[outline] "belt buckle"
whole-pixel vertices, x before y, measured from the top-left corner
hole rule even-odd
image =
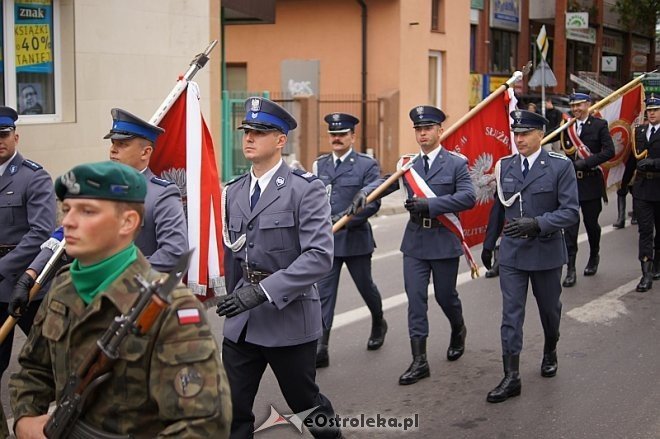
[[[431,228],[432,226],[432,219],[430,218],[422,218],[422,227],[425,228]]]
[[[583,171],[576,171],[576,176],[578,179],[582,179],[584,176],[584,175]]]

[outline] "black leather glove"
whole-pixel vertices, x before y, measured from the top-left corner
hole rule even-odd
[[[268,300],[267,297],[259,285],[250,284],[235,290],[232,294],[226,295],[220,298],[216,311],[219,316],[233,317],[243,312],[253,308]]]
[[[540,228],[536,219],[537,218],[530,218],[524,217],[515,219],[505,225],[503,232],[505,236],[512,237],[533,237],[538,236],[540,232]]]
[[[578,159],[573,162],[574,168],[577,171],[584,171],[588,169],[586,161],[582,159]]]
[[[346,215],[347,215],[350,207],[345,210],[331,216],[331,220],[333,225],[342,218]]]
[[[428,199],[424,198],[419,198],[415,197],[413,198],[405,200],[404,207],[410,212],[416,214],[429,215],[429,204]]]
[[[487,270],[490,270],[492,266],[492,262],[493,252],[494,251],[484,248],[483,247],[481,255],[481,259],[483,264]]]
[[[15,318],[20,318],[27,309],[29,301],[29,292],[35,283],[35,279],[27,273],[23,273],[15,285],[8,306],[8,313]]]
[[[645,158],[637,162],[636,166],[638,170],[645,172],[655,170],[655,163],[654,159],[649,158]]]
[[[354,215],[366,207],[367,203],[367,193],[361,190],[356,193],[353,199],[350,206],[348,208],[345,213],[348,215]]]

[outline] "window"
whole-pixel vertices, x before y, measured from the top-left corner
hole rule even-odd
[[[492,28],[491,33],[491,48],[492,48],[490,64],[490,69],[491,73],[502,74],[508,74],[512,73],[516,70],[517,48],[517,38],[518,34],[514,32],[509,32]]]
[[[437,32],[445,32],[444,23],[444,16],[445,18],[444,9],[444,4],[443,0],[431,0],[432,5],[431,18],[431,30]]]
[[[0,86],[0,99],[2,104],[15,108],[25,122],[41,122],[60,121],[60,98],[59,94],[60,86],[59,82],[60,72],[58,31],[59,19],[59,0],[3,0],[0,12],[2,16],[0,22],[2,28],[0,46],[2,61],[0,65],[3,74]]]
[[[431,51],[429,54],[428,77],[428,86],[429,94],[428,99],[429,104],[442,109],[442,52]]]

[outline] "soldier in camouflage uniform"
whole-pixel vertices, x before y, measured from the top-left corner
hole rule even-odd
[[[60,271],[35,318],[32,330],[19,357],[21,368],[10,380],[11,403],[15,419],[14,429],[18,438],[40,433],[48,419],[49,402],[61,400],[69,376],[79,365],[116,316],[129,311],[138,298],[134,277],[138,273],[150,281],[162,276],[154,270],[133,242],[142,220],[146,181],[135,169],[118,163],[104,162],[77,166],[56,181],[54,190],[63,203],[63,223],[68,254],[76,259]],[[95,389],[78,422],[86,427],[121,437],[183,437],[216,438],[229,436],[231,407],[227,379],[219,357],[219,350],[206,319],[202,306],[189,290],[181,285],[170,294],[171,303],[145,335],[129,335],[119,349],[119,360],[114,364],[110,379]]]

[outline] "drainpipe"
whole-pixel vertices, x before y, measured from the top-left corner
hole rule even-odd
[[[356,0],[360,6],[362,11],[361,20],[361,39],[362,37],[361,46],[362,51],[361,56],[361,118],[363,123],[361,141],[361,148],[362,152],[366,152],[367,132],[367,6],[365,0]]]

